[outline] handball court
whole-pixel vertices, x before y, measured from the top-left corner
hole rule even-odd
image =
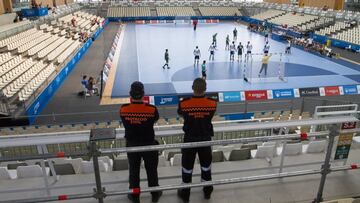
[[[119,119],[118,113],[119,103],[128,102],[128,94],[130,83],[135,80],[142,80],[145,84],[146,95],[159,94],[164,95],[187,92],[191,92],[191,84],[193,79],[201,75],[201,68],[193,68],[193,50],[197,44],[201,50],[202,60],[207,59],[207,73],[208,91],[237,91],[243,88],[264,89],[271,89],[279,86],[289,88],[296,85],[300,86],[315,86],[317,82],[324,85],[347,84],[358,84],[360,80],[359,65],[337,60],[333,62],[328,59],[308,53],[296,48],[291,49],[293,53],[289,57],[295,64],[308,64],[308,66],[301,66],[297,65],[293,72],[304,76],[286,76],[286,82],[280,81],[270,82],[263,79],[265,83],[253,82],[249,84],[242,81],[242,71],[244,66],[237,62],[229,64],[229,52],[225,50],[225,34],[229,34],[232,40],[232,31],[236,25],[238,32],[238,42],[246,43],[246,39],[255,38],[252,42],[254,47],[253,52],[261,52],[264,45],[264,37],[255,33],[249,33],[244,25],[232,23],[208,24],[199,24],[196,33],[189,24],[177,25],[142,25],[126,24],[121,34],[113,64],[115,68],[111,69],[108,81],[102,99],[97,96],[84,98],[77,95],[82,89],[80,82],[83,75],[91,76],[98,78],[112,46],[114,37],[119,28],[120,24],[111,22],[92,45],[68,77],[56,92],[36,120],[36,124],[56,124],[100,121],[104,120]],[[214,32],[217,32],[218,49],[215,54],[215,62],[208,63],[208,49]],[[347,51],[334,48],[337,53],[353,61],[360,63],[360,59],[357,55]],[[284,52],[285,44],[270,40],[270,52],[275,53],[280,50]],[[162,69],[165,48],[169,48],[171,69],[167,70]],[[270,61],[268,73],[269,77],[276,74],[276,70],[272,70],[272,62],[276,69],[279,63],[277,56],[273,56]],[[176,111],[172,109],[161,111],[162,116],[173,116]],[[236,111],[238,104],[229,103],[231,112]],[[287,65],[286,74],[290,74],[291,66]],[[227,112],[226,108],[222,109],[219,103],[219,112]],[[142,33],[143,41],[138,42],[140,33]],[[260,62],[253,67],[260,68]],[[253,65],[258,60],[254,56]],[[179,29],[181,33],[174,32]]]
[[[111,87],[106,87],[104,95],[109,95],[113,99],[128,97],[129,86],[134,81],[138,80],[144,82],[147,95],[168,95],[187,94],[191,93],[191,84],[194,79],[201,76],[201,62],[206,59],[207,67],[207,74],[208,92],[216,92],[297,88],[345,85],[352,85],[360,83],[360,65],[344,60],[332,59],[307,52],[297,48],[293,47],[290,55],[283,54],[285,50],[285,44],[269,38],[271,58],[269,63],[267,76],[262,75],[258,78],[258,73],[261,67],[261,61],[265,39],[262,35],[248,31],[246,26],[233,22],[222,22],[209,24],[199,24],[197,30],[193,30],[191,24],[128,24],[124,26],[120,39],[120,43],[114,57],[114,65],[116,69],[111,71],[109,78]],[[230,35],[230,44],[233,40],[233,31],[235,27],[238,31],[238,36],[235,42],[236,46],[241,42],[246,53],[246,44],[249,40],[253,46],[252,54],[255,54],[251,60],[245,62],[245,52],[241,61],[237,61],[237,53],[235,53],[235,62],[230,62],[230,53],[225,48],[226,35]],[[217,33],[217,48],[214,61],[209,61],[209,53],[208,49],[212,41],[213,33]],[[193,51],[197,45],[201,51],[200,66],[194,66],[194,58]],[[165,48],[169,50],[170,58],[170,69],[163,69]],[[251,82],[243,81],[245,69]],[[278,78],[279,74],[285,78],[283,81]],[[121,104],[122,99],[118,100]]]

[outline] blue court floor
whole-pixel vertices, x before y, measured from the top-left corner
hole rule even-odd
[[[129,87],[132,82],[138,80],[145,84],[146,95],[167,95],[191,93],[191,84],[194,79],[201,76],[201,67],[194,66],[194,60],[193,51],[195,46],[199,46],[201,53],[201,61],[207,60],[207,74],[208,92],[216,92],[294,88],[315,87],[360,84],[360,66],[345,61],[326,58],[312,54],[296,48],[292,48],[292,55],[273,55],[270,59],[267,76],[262,75],[258,78],[258,73],[261,67],[261,55],[255,56],[246,63],[242,60],[233,62],[229,62],[229,51],[225,51],[225,40],[227,33],[232,38],[232,31],[236,27],[238,31],[238,37],[236,45],[241,41],[244,46],[249,40],[253,45],[253,53],[262,53],[265,41],[263,36],[249,32],[245,26],[229,22],[214,24],[199,24],[197,31],[194,32],[190,24],[147,24],[143,25],[127,24],[118,63],[112,94],[112,98],[128,96]],[[208,49],[212,41],[213,33],[217,33],[217,48],[214,61],[208,62],[209,53]],[[270,53],[283,53],[286,44],[269,39]],[[163,70],[165,49],[169,49],[170,59],[170,69]],[[249,84],[243,80],[243,74],[248,74]],[[285,77],[284,82],[278,78],[279,73]]]

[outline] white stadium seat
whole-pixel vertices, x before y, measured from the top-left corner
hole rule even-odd
[[[32,165],[28,166],[19,166],[17,169],[17,178],[25,178],[42,177],[43,175],[43,173],[41,167],[38,165]]]

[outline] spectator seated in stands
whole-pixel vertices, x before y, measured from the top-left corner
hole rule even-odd
[[[76,20],[74,16],[71,21],[72,26],[75,27],[76,27]]]

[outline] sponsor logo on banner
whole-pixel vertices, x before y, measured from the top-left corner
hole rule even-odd
[[[358,94],[358,89],[356,85],[345,85],[347,86],[343,86],[343,90],[345,95]]]
[[[158,24],[158,20],[151,20],[150,23],[153,24]]]
[[[320,96],[320,93],[319,88],[301,88],[299,89],[300,95],[300,97],[305,97],[316,96]]]
[[[267,90],[256,90],[254,91],[245,91],[245,96],[246,100],[266,100],[267,98]]]
[[[279,89],[277,90],[272,90],[272,94],[274,99],[289,98],[293,98],[295,97],[294,90],[292,89]]]
[[[323,96],[333,96],[342,94],[340,92],[340,88],[337,86],[332,86],[330,87],[324,87],[324,91],[325,95]]]
[[[239,92],[226,92],[222,93],[219,93],[219,101],[222,102],[240,102],[241,100],[241,93]]]
[[[156,106],[161,105],[174,105],[178,104],[179,98],[176,96],[155,96],[155,104]]]

